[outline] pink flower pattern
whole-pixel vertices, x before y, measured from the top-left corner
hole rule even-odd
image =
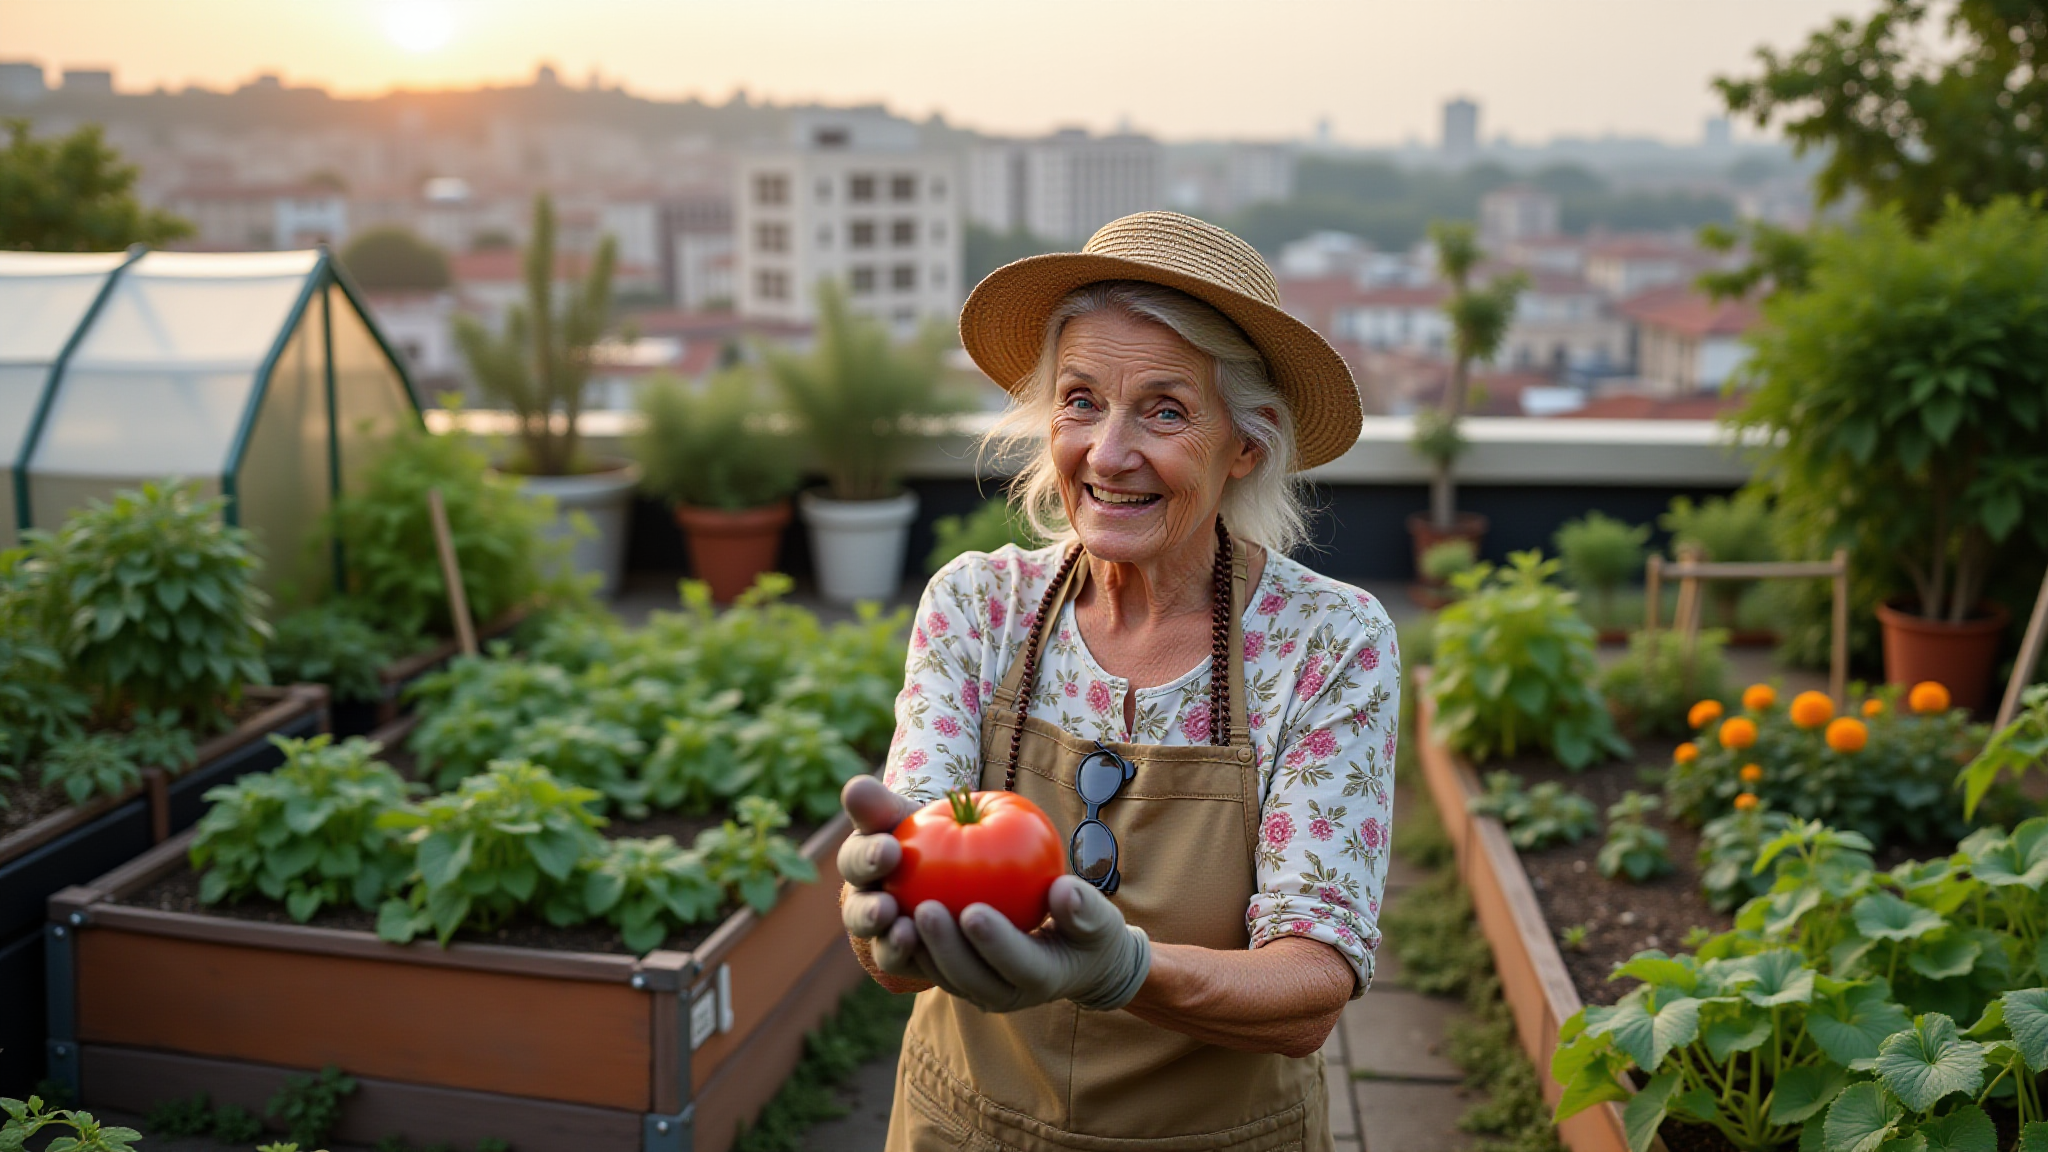
[[[1375,598],[1278,556],[1269,558],[1245,619],[1243,650],[1247,718],[1262,798],[1255,860],[1258,886],[1245,912],[1252,947],[1292,934],[1319,940],[1339,950],[1353,965],[1363,986],[1371,980],[1391,814],[1399,673],[1393,627]],[[974,786],[980,761],[980,715],[1037,623],[1036,607],[1061,556],[1057,547],[1026,552],[1011,545],[993,554],[968,553],[944,568],[926,589],[916,616],[884,779],[894,790],[924,801],[951,786]],[[1132,685],[1097,665],[1067,605],[1053,623],[1057,638],[1041,652],[1032,714],[1086,739],[1130,740],[1140,744],[1201,745],[1213,734],[1207,662],[1167,684],[1136,690],[1135,730],[1125,733],[1122,702]]]

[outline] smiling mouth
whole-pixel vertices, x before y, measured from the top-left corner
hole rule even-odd
[[[1141,507],[1157,503],[1163,496],[1158,493],[1121,493],[1103,489],[1091,484],[1085,484],[1084,487],[1090,497],[1097,502],[1112,507]]]

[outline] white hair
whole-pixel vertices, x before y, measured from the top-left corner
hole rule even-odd
[[[1046,434],[1056,406],[1057,344],[1065,325],[1074,318],[1099,313],[1121,313],[1168,327],[1215,364],[1214,384],[1229,413],[1234,431],[1259,449],[1258,460],[1248,476],[1227,480],[1219,511],[1232,534],[1285,554],[1306,540],[1306,482],[1294,471],[1295,443],[1291,410],[1272,382],[1263,356],[1230,319],[1213,307],[1177,289],[1136,281],[1105,281],[1071,291],[1049,315],[1037,366],[1001,420],[984,437],[982,450],[1029,460],[1009,486],[1011,500],[1036,532],[1050,540],[1072,539]]]

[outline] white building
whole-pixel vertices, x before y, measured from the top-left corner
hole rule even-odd
[[[963,297],[961,199],[958,165],[953,155],[922,150],[915,127],[876,111],[803,112],[792,116],[793,138],[785,149],[745,156],[737,166],[734,228],[738,309],[742,317],[800,322],[814,319],[818,284],[839,280],[854,311],[881,319],[904,335],[926,320],[953,321]]]
[[[1480,202],[1480,235],[1482,243],[1491,251],[1526,240],[1558,236],[1561,226],[1561,208],[1558,198],[1526,184],[1511,184],[1483,195]]]
[[[1647,394],[1664,397],[1688,396],[1704,391],[1717,391],[1737,375],[1748,359],[1751,351],[1742,337],[1760,321],[1760,311],[1754,299],[1714,300],[1686,285],[1668,285],[1644,293],[1621,304],[1620,311],[1635,325],[1637,374]]]
[[[332,188],[309,185],[275,186],[193,186],[173,192],[166,199],[169,210],[192,221],[196,232],[189,243],[199,248],[213,250],[271,250],[308,248],[321,243],[339,247],[350,236],[347,195]]]
[[[1068,243],[1084,241],[1104,224],[1131,213],[1159,208],[1166,203],[1165,151],[1157,141],[1141,135],[1090,136],[1084,131],[1070,128],[1041,139],[995,143],[976,148],[968,160],[968,215],[975,223],[1005,233],[1021,227],[1041,237]],[[1263,185],[1282,179],[1273,173],[1247,172],[1245,180]],[[1283,180],[1292,184],[1291,164]]]
[[[33,61],[0,61],[0,101],[19,103],[31,103],[42,99],[48,92],[43,65]]]
[[[1469,159],[1476,153],[1479,141],[1479,105],[1468,99],[1461,97],[1445,102],[1442,112],[1442,151],[1453,160]]]
[[[61,77],[61,87],[67,93],[74,95],[94,95],[109,96],[114,93],[112,70],[102,69],[68,68],[63,70]]]

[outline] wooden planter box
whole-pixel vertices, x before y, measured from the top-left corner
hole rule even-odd
[[[1533,1067],[1545,1101],[1554,1107],[1562,1090],[1549,1074],[1560,1025],[1582,1007],[1520,859],[1498,819],[1470,814],[1467,801],[1483,792],[1472,766],[1433,738],[1434,709],[1426,693],[1427,669],[1415,674],[1417,731],[1413,733],[1427,786],[1453,844],[1459,876],[1470,895],[1478,925],[1489,944],[1520,1042]],[[1610,1101],[1577,1114],[1559,1125],[1559,1138],[1573,1152],[1628,1152],[1619,1105]],[[1661,1138],[1651,1148],[1664,1152]]]
[[[396,720],[403,709],[402,693],[414,681],[443,667],[461,651],[458,641],[450,639],[430,649],[391,663],[378,670],[380,690],[378,700],[338,702],[333,705],[333,730],[338,738],[369,733]],[[527,618],[531,610],[521,608],[504,614],[478,628],[479,645],[506,636]]]
[[[183,866],[189,836],[171,840],[88,885],[68,889],[51,898],[46,933],[53,1074],[73,1085],[86,1105],[142,1111],[166,1099],[201,1091],[259,1112],[288,1074],[335,1063],[358,1079],[333,1139],[367,1144],[384,1135],[470,1146],[486,1135],[509,1140],[519,1152],[723,1152],[787,1077],[802,1053],[803,1038],[864,975],[846,944],[837,913],[836,851],[850,828],[843,814],[807,840],[801,851],[819,866],[819,883],[784,885],[780,902],[766,917],[741,909],[691,953],[657,950],[643,958],[462,943],[389,945],[369,933],[157,911],[112,902]]]
[[[325,686],[295,685],[283,688],[251,687],[245,695],[265,706],[229,732],[201,743],[195,767],[177,777],[155,768],[144,770],[145,783],[122,795],[59,811],[0,839],[0,987],[9,994],[0,996],[0,1094],[19,1094],[40,1078],[44,1055],[42,924],[49,895],[86,881],[142,853],[175,832],[193,825],[205,811],[204,792],[244,774],[274,768],[283,758],[267,739],[271,735],[308,736],[322,730],[327,722]]]

